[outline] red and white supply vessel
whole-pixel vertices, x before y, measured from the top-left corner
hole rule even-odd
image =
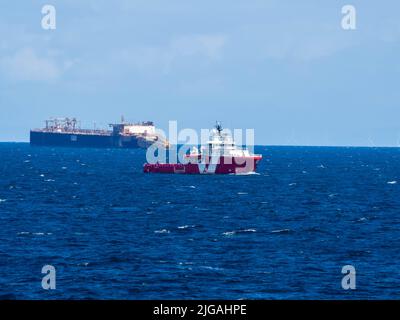
[[[221,125],[218,122],[216,126],[211,132],[210,138],[206,146],[202,146],[200,153],[195,146],[190,150],[190,154],[186,155],[184,163],[148,163],[144,164],[144,173],[168,173],[191,174],[248,174],[255,173],[258,162],[262,159],[262,155],[252,154],[246,149],[235,145],[234,141],[229,134],[224,132]]]

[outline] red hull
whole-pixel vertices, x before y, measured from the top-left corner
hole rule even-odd
[[[263,157],[256,155],[258,156],[227,158],[229,157],[220,157],[220,158],[217,164],[207,163],[198,163],[192,159],[188,164],[173,164],[161,163],[152,164],[146,163],[144,166],[144,173],[162,173],[199,174],[243,174],[255,172],[257,164],[261,159]]]

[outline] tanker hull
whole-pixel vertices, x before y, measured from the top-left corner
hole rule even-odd
[[[133,136],[125,137],[121,136],[94,134],[64,133],[34,131],[30,131],[30,144],[33,146],[51,146],[74,147],[83,147],[106,148],[137,148],[144,147],[140,140]]]
[[[146,148],[155,143],[159,146],[169,148],[169,142],[161,136],[157,134],[156,129],[153,122],[149,121],[138,123],[126,123],[122,118],[120,123],[109,125],[113,130],[89,129],[81,129],[76,118],[53,118],[46,121],[46,127],[42,129],[35,129],[30,131],[30,143],[34,146],[52,146],[75,147],[115,148]]]

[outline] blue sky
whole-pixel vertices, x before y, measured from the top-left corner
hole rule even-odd
[[[80,118],[85,126],[92,127],[95,121],[99,127],[118,120],[122,114],[129,120],[154,120],[159,127],[166,129],[169,120],[177,120],[180,128],[209,128],[217,119],[230,128],[255,128],[255,143],[271,145],[340,145],[395,146],[400,145],[400,1],[378,1],[254,0],[218,1],[158,0],[128,1],[78,0],[16,1],[2,0],[0,6],[0,141],[28,141],[30,128],[43,126],[43,120],[52,116],[74,116]],[[346,31],[341,28],[342,5],[353,4],[357,11],[357,30]],[[46,4],[53,4],[57,11],[57,30],[41,29],[41,7]]]

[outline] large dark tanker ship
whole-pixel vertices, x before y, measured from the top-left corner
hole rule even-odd
[[[163,137],[156,133],[156,129],[153,122],[149,121],[137,123],[128,123],[122,118],[120,123],[114,124],[110,124],[110,130],[91,129],[81,129],[78,121],[74,118],[58,118],[46,120],[46,128],[38,129],[34,129],[30,131],[30,145],[49,146],[91,147],[104,148],[146,148],[155,143],[165,147],[169,147],[169,142]]]

